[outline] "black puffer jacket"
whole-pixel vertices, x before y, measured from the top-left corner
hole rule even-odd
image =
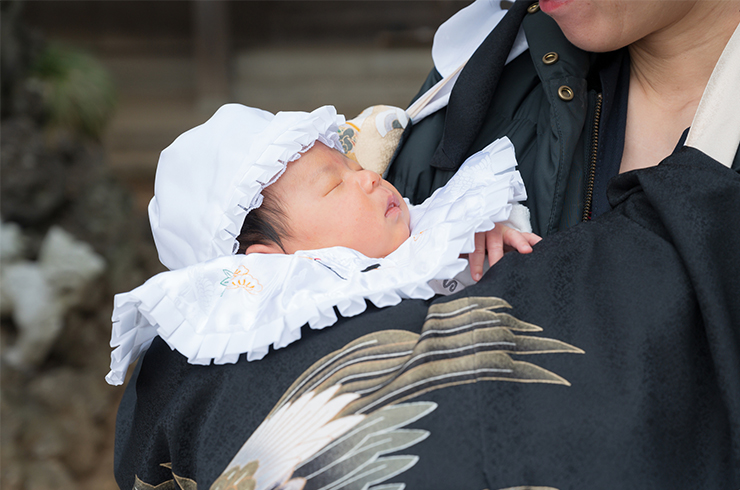
[[[520,169],[529,197],[527,204],[531,211],[533,231],[544,236],[569,227],[581,221],[589,201],[589,173],[596,158],[597,145],[604,147],[614,135],[598,131],[601,95],[601,86],[593,73],[608,55],[597,55],[580,50],[567,41],[555,22],[536,7],[524,16],[522,23],[530,49],[504,67],[483,124],[468,153],[472,154],[499,137],[507,136],[515,146]],[[414,203],[421,202],[453,175],[454,171],[442,170],[429,166],[445,127],[446,109],[442,109],[407,129],[386,177]],[[437,71],[433,70],[420,90],[419,96],[442,78]],[[740,157],[736,156],[733,168],[740,169]]]

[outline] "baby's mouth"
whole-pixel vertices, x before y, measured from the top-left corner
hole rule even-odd
[[[400,203],[396,197],[396,196],[392,195],[392,193],[389,197],[387,207],[385,214],[386,217],[396,212],[396,210],[400,211]]]

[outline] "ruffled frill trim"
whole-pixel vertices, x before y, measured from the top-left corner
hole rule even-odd
[[[260,206],[263,199],[262,190],[275,182],[286,169],[287,164],[297,159],[318,141],[329,147],[343,152],[338,133],[340,124],[345,122],[344,116],[338,115],[334,106],[323,106],[311,112],[308,118],[304,113],[278,112],[264,131],[262,139],[264,144],[255,144],[244,160],[241,180],[234,188],[218,227],[219,231],[213,240],[214,246],[222,255],[234,254],[237,244],[235,239],[240,233],[245,216],[252,210]]]
[[[467,261],[458,256],[474,251],[474,232],[492,229],[495,223],[508,220],[512,204],[526,198],[523,184],[517,171],[513,147],[507,139],[498,140],[466,162],[451,181],[421,205],[411,208],[412,236],[390,255],[381,259],[368,258],[354,250],[338,247],[286,255],[242,255],[221,257],[208,262],[157,275],[135,290],[115,296],[113,318],[111,370],[106,379],[111,385],[123,384],[128,366],[149,347],[157,334],[172,348],[187,357],[189,363],[201,365],[235,363],[243,353],[249,361],[261,359],[271,347],[282,348],[301,338],[301,327],[307,323],[312,329],[321,329],[336,323],[335,307],[344,318],[365,312],[368,300],[380,308],[394,305],[407,298],[427,299],[435,295],[428,281],[453,277],[466,267]]]

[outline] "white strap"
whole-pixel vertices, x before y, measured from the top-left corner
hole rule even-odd
[[[414,124],[444,107],[448,104],[450,93],[458,77],[468,60],[506,13],[498,0],[477,0],[459,11],[439,27],[435,35],[432,50],[432,57],[436,68],[443,78],[423,95],[407,108],[407,113]],[[523,29],[520,28],[506,62],[508,63],[529,48]]]
[[[699,150],[730,168],[740,143],[740,26],[739,25],[723,51],[715,67],[701,99],[685,144]]]
[[[468,61],[466,60],[456,69],[437,83],[411,105],[410,105],[406,111],[412,122],[416,123],[431,112],[427,111],[421,112],[426,108],[434,107],[433,111],[439,110],[446,105],[453,86],[462,70]],[[443,101],[441,104],[432,104],[438,100]]]

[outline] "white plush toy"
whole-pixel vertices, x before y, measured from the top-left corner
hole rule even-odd
[[[382,105],[368,107],[356,117],[339,126],[340,140],[346,155],[356,161],[364,168],[383,175],[398,145],[404,130],[408,124],[409,118],[404,110],[397,107]]]

